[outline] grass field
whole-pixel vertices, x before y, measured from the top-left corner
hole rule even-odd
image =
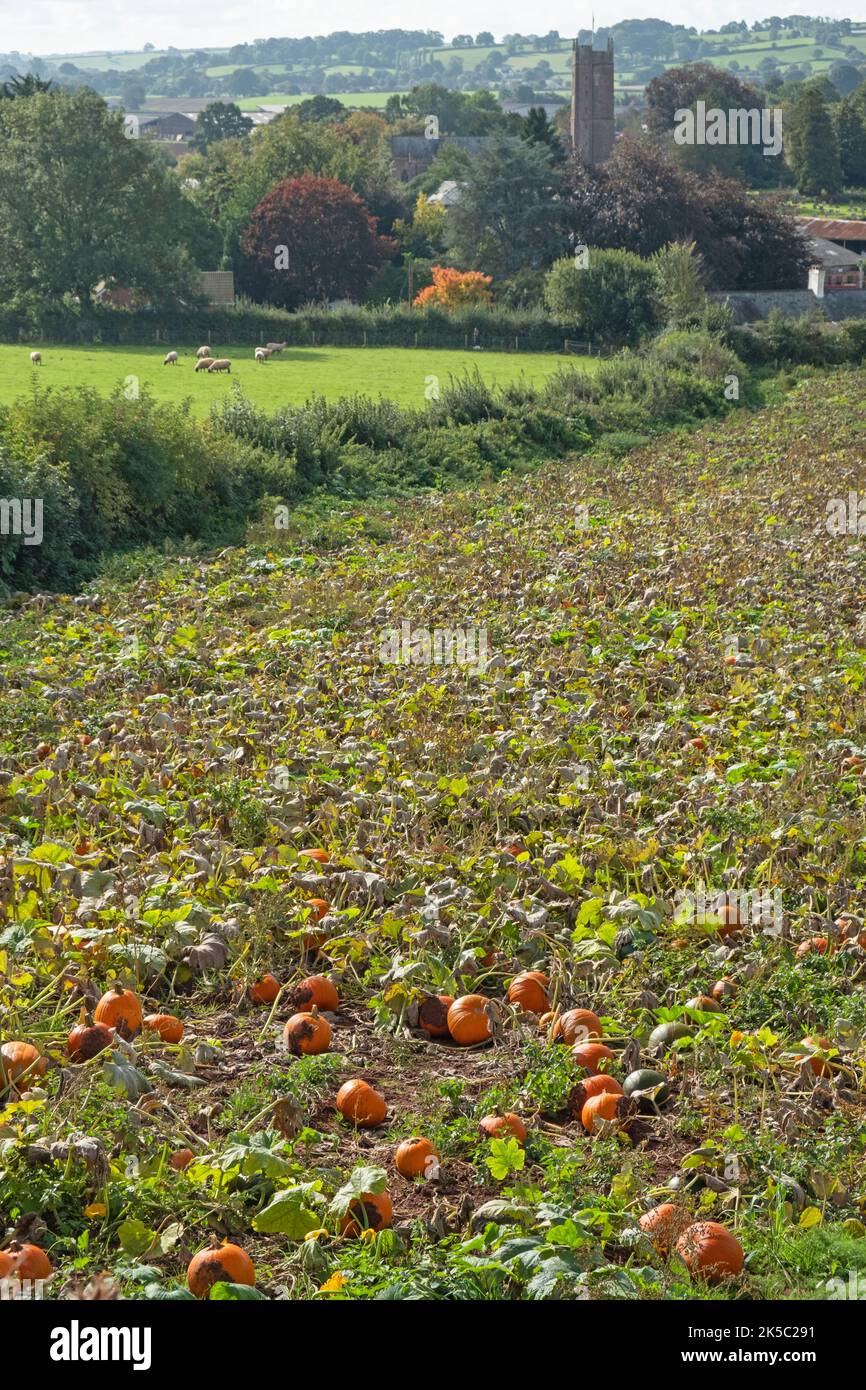
[[[186,348],[177,367],[162,365],[167,348],[143,347],[117,348],[84,348],[63,345],[43,348],[43,367],[31,366],[28,346],[0,345],[0,402],[8,402],[27,392],[32,382],[59,387],[86,385],[106,394],[119,387],[149,387],[158,398],[178,402],[190,397],[197,413],[207,413],[212,403],[229,394],[233,382],[239,382],[247,398],[267,409],[303,402],[315,393],[333,398],[355,394],[389,397],[406,406],[422,406],[434,375],[444,388],[450,377],[477,368],[488,383],[503,384],[523,378],[531,384],[542,380],[566,364],[593,367],[598,360],[553,354],[388,348],[291,348],[264,364],[254,362],[252,346],[214,345],[216,352],[233,360],[232,374],[195,374],[193,349]]]

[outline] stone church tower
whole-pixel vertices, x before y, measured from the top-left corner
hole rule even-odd
[[[613,41],[608,39],[606,50],[595,50],[591,44],[582,44],[576,39],[573,46],[572,94],[570,131],[573,150],[589,165],[596,165],[605,161],[611,152],[614,141],[614,84]]]

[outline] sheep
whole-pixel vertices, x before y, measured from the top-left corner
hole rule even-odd
[[[209,373],[225,371],[231,372],[231,359],[215,359],[210,362],[207,369]]]
[[[210,367],[214,359],[210,357],[206,357],[198,360],[194,369],[196,373],[203,370],[209,370]]]
[[[165,356],[163,365],[177,365],[179,360],[177,351],[171,351]]]
[[[265,362],[270,357],[271,353],[267,348],[259,347],[255,349],[254,357],[257,362]]]
[[[42,355],[40,351],[34,351],[30,353],[30,360],[32,365],[42,365]]]
[[[287,342],[277,343],[270,342],[264,345],[269,353],[276,353],[287,347]]]
[[[209,345],[201,345],[196,352],[196,357],[200,359],[207,357],[211,357],[211,349]]]

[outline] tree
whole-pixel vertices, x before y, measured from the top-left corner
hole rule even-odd
[[[590,248],[588,265],[581,269],[571,256],[556,261],[546,276],[544,294],[546,305],[558,318],[574,322],[579,331],[589,338],[620,343],[634,343],[658,326],[655,273],[649,263],[631,252]]]
[[[833,110],[833,119],[842,175],[845,184],[849,186],[863,186],[866,182],[866,133],[860,109],[850,95],[845,97]]]
[[[658,302],[666,317],[668,324],[674,327],[684,326],[698,314],[706,302],[706,294],[702,277],[702,259],[694,242],[675,242],[655,253],[652,263],[656,278]]]
[[[484,269],[498,276],[508,276],[521,269],[549,265],[565,244],[562,203],[563,181],[546,148],[524,142],[500,139],[483,155],[471,160],[459,203],[450,211],[447,229],[449,248],[456,259],[471,268]]]
[[[198,114],[196,121],[196,132],[191,142],[192,148],[204,153],[211,145],[223,140],[241,138],[252,129],[253,123],[249,117],[245,116],[236,104],[218,101],[211,103]]]
[[[146,101],[146,89],[143,83],[135,78],[123,83],[121,90],[121,102],[125,109],[134,111],[140,109]]]
[[[794,174],[798,190],[804,194],[834,196],[840,192],[842,185],[842,169],[830,112],[817,87],[810,82],[803,86],[785,114],[785,139],[787,159]]]
[[[562,163],[564,159],[564,151],[555,127],[549,120],[543,107],[532,106],[529,110],[520,130],[520,138],[530,143],[547,148],[554,163]]]
[[[431,258],[441,254],[444,249],[447,212],[441,203],[431,203],[423,192],[418,194],[411,224],[400,218],[394,223],[393,232],[403,252],[416,258]]]
[[[45,81],[29,72],[24,76],[15,75],[0,86],[0,100],[14,100],[31,96],[40,93],[46,93],[53,90],[53,84],[49,81]]]
[[[122,113],[109,111],[103,99],[84,87],[76,90],[58,89],[0,103],[0,297],[39,304],[75,296],[86,315],[96,282],[110,279],[139,292],[156,304],[173,302],[192,293],[189,262],[180,244],[179,219],[182,194],[176,179],[155,159],[149,142],[126,138]]]
[[[319,94],[298,104],[294,113],[301,122],[328,122],[340,119],[348,113],[343,103],[332,97]]]
[[[491,299],[490,288],[492,277],[476,271],[461,271],[451,267],[433,266],[431,270],[433,284],[422,289],[413,302],[415,307],[435,306],[450,310],[470,305],[487,305]]]
[[[853,92],[863,80],[863,70],[850,62],[836,60],[830,66],[827,73],[828,79],[843,97]]]
[[[359,299],[383,263],[397,251],[394,243],[378,234],[375,222],[363,201],[349,188],[335,180],[304,173],[300,178],[284,180],[271,189],[256,207],[240,242],[245,259],[241,267],[241,282],[254,297],[293,310],[306,301],[319,302],[337,298]]]
[[[743,82],[730,72],[705,63],[698,63],[684,67],[676,67],[653,79],[646,87],[646,124],[653,134],[667,137],[677,124],[677,112],[694,110],[698,100],[703,101],[707,111],[717,109],[726,113],[730,110],[761,111],[766,104],[757,90]],[[781,172],[781,160],[766,156],[760,143],[727,144],[687,143],[675,146],[678,161],[700,172],[708,172],[712,167],[730,176],[740,177],[749,185],[764,185],[777,180]]]

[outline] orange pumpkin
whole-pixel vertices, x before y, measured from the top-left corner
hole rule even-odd
[[[440,1155],[431,1142],[423,1137],[412,1137],[401,1142],[395,1152],[394,1160],[397,1170],[406,1178],[425,1176],[438,1161]]]
[[[480,1122],[480,1129],[488,1138],[515,1138],[521,1145],[525,1144],[528,1132],[526,1124],[521,1117],[511,1111],[504,1114],[494,1113],[485,1116]]]
[[[336,1108],[344,1118],[362,1127],[372,1127],[382,1123],[387,1113],[387,1103],[384,1097],[366,1082],[361,1079],[352,1079],[344,1084],[338,1091],[336,1099]]]
[[[740,906],[735,894],[730,898],[726,897],[717,905],[715,914],[721,919],[720,924],[717,929],[719,936],[723,938],[734,934],[741,930],[746,924],[740,915]]]
[[[452,1038],[461,1046],[471,1046],[487,1041],[492,1035],[492,1030],[489,1012],[493,1008],[491,1001],[483,995],[469,994],[457,998],[448,1010],[447,1018],[448,1028]]]
[[[588,1133],[593,1134],[596,1122],[616,1120],[622,1118],[628,1109],[628,1100],[623,1096],[607,1091],[603,1091],[587,1100],[581,1111],[581,1122]]]
[[[21,1244],[13,1243],[7,1249],[7,1253],[11,1254],[14,1264],[13,1270],[15,1277],[21,1280],[46,1280],[52,1275],[52,1267],[50,1261],[44,1250],[34,1244],[26,1243]]]
[[[207,1248],[194,1255],[187,1268],[187,1280],[190,1291],[199,1299],[208,1298],[214,1284],[222,1281],[251,1286],[255,1285],[256,1277],[253,1262],[243,1249],[235,1244],[227,1242],[220,1246]]]
[[[692,1223],[676,1241],[676,1252],[683,1260],[691,1274],[699,1274],[709,1282],[715,1283],[727,1277],[739,1274],[744,1265],[744,1251],[738,1239],[719,1223],[711,1221]]]
[[[146,1016],[143,1021],[143,1025],[146,1030],[156,1032],[163,1041],[170,1044],[176,1044],[180,1042],[184,1033],[184,1025],[177,1017],[169,1014],[152,1014]]]
[[[547,995],[549,984],[548,976],[538,971],[526,971],[515,976],[508,987],[507,998],[512,1005],[531,1013],[541,1014],[549,1010],[549,1001]]]
[[[721,1011],[719,1004],[715,998],[707,995],[700,995],[687,1000],[686,1007],[703,1012],[719,1013]]]
[[[736,982],[727,977],[724,977],[714,983],[711,992],[713,998],[720,1001],[730,998],[736,993],[738,987]]]
[[[796,958],[801,959],[812,953],[823,955],[828,952],[829,942],[827,936],[813,936],[799,944],[795,952]]]
[[[322,1053],[328,1050],[332,1037],[331,1025],[314,1007],[311,1013],[295,1013],[285,1024],[283,1035],[286,1046],[293,1055]]]
[[[315,1005],[320,1011],[333,1012],[339,1008],[339,998],[337,990],[329,978],[323,975],[313,975],[303,979],[297,987],[292,990],[291,997],[293,1007],[300,1011],[308,1011]]]
[[[327,915],[330,910],[330,903],[324,899],[318,898],[311,898],[307,900],[305,905],[311,909],[316,919],[320,920]]]
[[[47,1060],[40,1056],[38,1049],[31,1044],[20,1041],[10,1041],[0,1046],[0,1090],[11,1085],[22,1095],[46,1073]]]
[[[95,1023],[89,1020],[85,1007],[82,1005],[78,1024],[70,1031],[67,1041],[67,1051],[72,1063],[82,1063],[97,1055],[112,1043],[114,1031],[101,1023]]]
[[[573,1114],[580,1115],[586,1102],[596,1096],[605,1093],[615,1095],[623,1095],[623,1089],[619,1082],[613,1077],[603,1073],[587,1076],[583,1081],[579,1082],[569,1097],[569,1106]]]
[[[192,1150],[188,1148],[181,1148],[170,1155],[169,1162],[171,1167],[176,1170],[181,1171],[185,1169],[194,1159],[194,1154]]]
[[[357,1237],[363,1229],[376,1232],[391,1226],[393,1218],[392,1202],[387,1192],[377,1194],[365,1193],[353,1200],[341,1222],[340,1233],[345,1237]]]
[[[553,1023],[552,1038],[570,1045],[582,1043],[592,1039],[600,1039],[603,1035],[602,1025],[597,1015],[589,1009],[575,1008],[565,1012]]]
[[[661,1203],[642,1215],[639,1220],[639,1226],[649,1237],[653,1245],[662,1253],[667,1253],[682,1233],[692,1222],[691,1214],[672,1203]]]
[[[267,973],[250,986],[249,992],[251,1000],[255,1003],[262,1004],[273,1003],[280,991],[280,983],[273,974]]]
[[[309,859],[319,863],[324,864],[329,862],[329,855],[327,851],[321,848],[305,849],[300,851],[299,857]]]
[[[99,999],[94,1014],[94,1021],[113,1027],[122,1038],[132,1038],[142,1029],[142,1011],[140,1002],[134,992],[125,988],[118,982]]]
[[[418,1026],[432,1038],[449,1037],[448,1018],[448,1011],[454,1000],[452,996],[442,994],[437,996],[429,995],[425,996],[419,1007]]]
[[[0,1280],[7,1279],[13,1275],[15,1262],[13,1256],[6,1251],[0,1251]]]
[[[825,1052],[832,1048],[833,1044],[825,1037],[814,1037],[810,1035],[802,1040],[801,1045],[811,1050],[806,1056],[800,1054],[793,1059],[798,1063],[808,1060],[812,1071],[817,1076],[827,1076],[832,1074],[832,1067],[830,1061],[816,1054],[820,1052]]]
[[[599,1073],[601,1062],[606,1061],[614,1060],[614,1054],[608,1046],[600,1042],[588,1042],[579,1044],[572,1049],[571,1055],[575,1063],[591,1074]]]

